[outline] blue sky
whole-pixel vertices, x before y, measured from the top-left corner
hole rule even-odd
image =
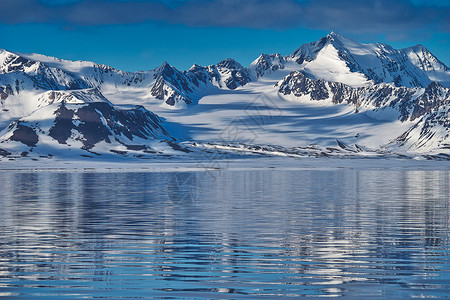
[[[290,54],[303,43],[312,42],[333,31],[362,42],[385,42],[397,48],[410,46],[421,43],[450,67],[450,1],[422,0],[261,0],[110,0],[0,0],[0,48],[21,52],[34,52],[74,60],[90,60],[128,71],[153,69],[166,61],[180,69],[186,69],[195,63],[202,65],[214,64],[225,58],[232,57],[245,66],[262,53],[273,53]]]

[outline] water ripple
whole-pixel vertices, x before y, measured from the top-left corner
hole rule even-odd
[[[211,299],[327,297],[372,298],[450,297],[449,171],[398,171],[348,170],[334,171],[237,171],[217,173],[213,177],[206,173],[0,173],[0,203],[2,210],[0,217],[0,297],[8,299],[71,299],[94,298],[117,299],[143,299],[205,298]]]

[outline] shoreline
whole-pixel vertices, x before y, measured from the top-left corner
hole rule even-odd
[[[432,171],[450,171],[450,162],[433,160],[419,159],[377,158],[318,158],[308,157],[304,158],[274,157],[247,158],[212,160],[201,160],[176,158],[148,160],[144,161],[136,159],[100,160],[71,160],[56,158],[34,161],[30,159],[23,159],[12,161],[0,161],[0,172],[19,172],[23,171],[30,172],[212,172],[278,170],[282,171],[307,170],[328,171],[344,169],[354,169],[393,171],[403,170]]]

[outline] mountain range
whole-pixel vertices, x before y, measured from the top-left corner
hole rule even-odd
[[[333,32],[317,41],[302,45],[290,55],[262,54],[246,68],[231,58],[209,66],[193,65],[189,70],[180,71],[166,62],[151,71],[124,72],[105,65],[83,61],[69,61],[37,54],[25,54],[0,50],[0,155],[8,159],[46,157],[87,157],[94,158],[103,156],[148,158],[181,155],[188,157],[210,153],[256,154],[292,156],[328,156],[332,155],[371,156],[395,155],[445,159],[450,157],[449,119],[450,101],[450,69],[421,44],[400,50],[382,43],[362,44]]]

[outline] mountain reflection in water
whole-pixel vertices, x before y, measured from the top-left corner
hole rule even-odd
[[[350,298],[371,298],[450,297],[449,193],[450,171],[391,171],[342,169],[335,171],[234,171],[211,173],[32,173],[0,172],[0,261],[0,297],[11,299],[71,299],[101,297],[114,299],[129,298],[262,298],[312,296],[344,296]]]

